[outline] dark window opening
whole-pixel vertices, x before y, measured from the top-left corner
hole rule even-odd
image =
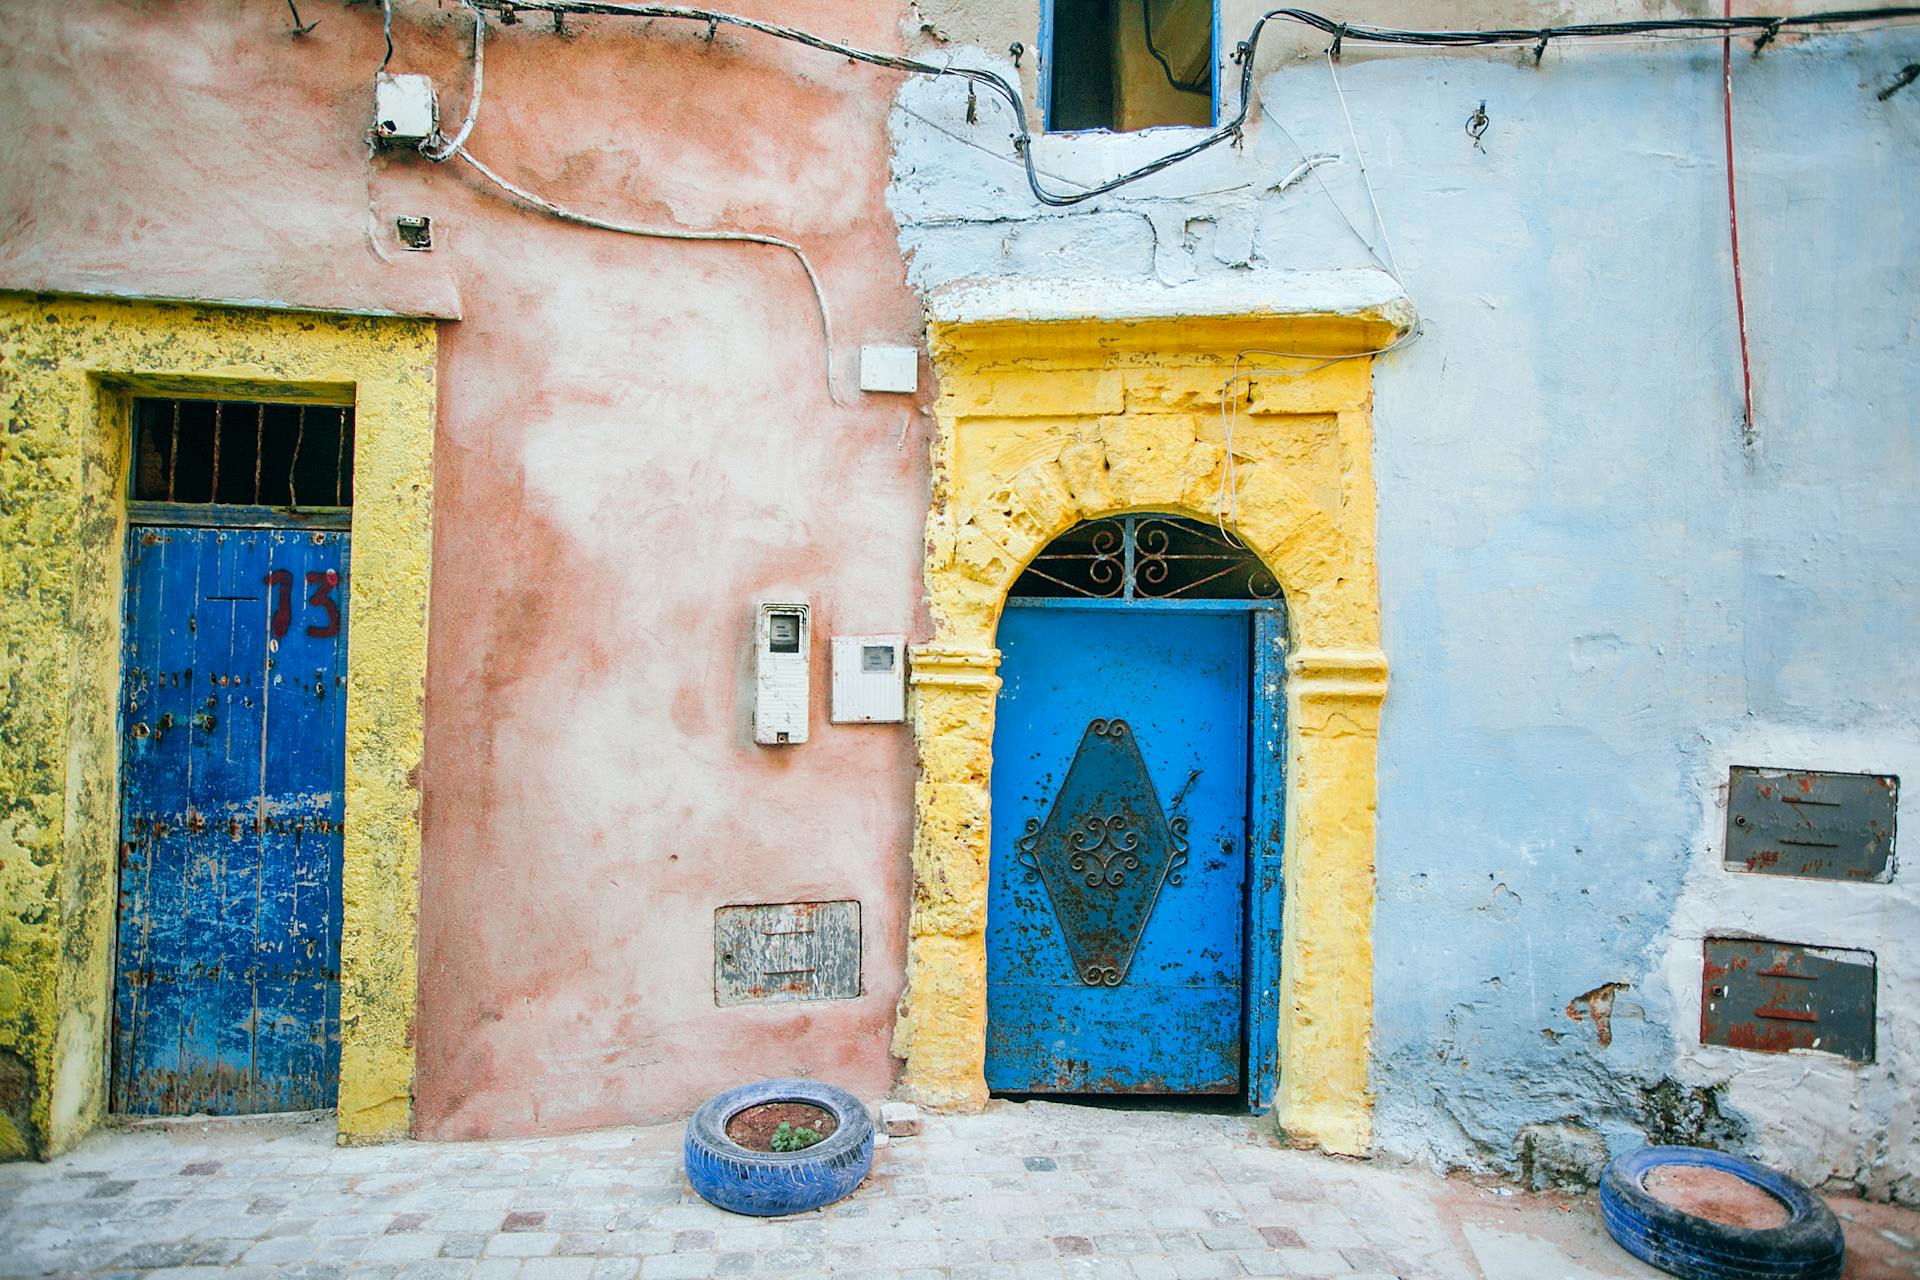
[[[355,411],[350,407],[218,400],[139,398],[134,401],[132,495],[133,501],[291,508],[346,508],[351,506]]]
[[[1065,532],[1041,551],[1009,590],[1011,598],[1086,598],[1124,600],[1185,599],[1190,600],[1279,599],[1279,585],[1269,570],[1238,538],[1216,525],[1181,517],[1140,514],[1091,520]]]
[[[1058,131],[1103,129],[1123,132],[1168,125],[1205,126],[1213,124],[1214,20],[1212,0],[1052,0],[1047,129]]]

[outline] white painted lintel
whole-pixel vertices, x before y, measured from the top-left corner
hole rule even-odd
[[[1339,316],[1389,324],[1397,335],[1409,331],[1417,319],[1413,304],[1394,277],[1376,268],[1306,271],[1265,271],[1206,278],[1169,286],[1150,279],[1046,279],[990,278],[957,280],[933,289],[926,297],[927,312],[936,325],[962,325],[1019,322],[1068,322],[1092,319],[1127,322],[1174,318]]]

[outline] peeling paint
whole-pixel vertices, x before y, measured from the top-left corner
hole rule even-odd
[[[1623,982],[1608,982],[1574,997],[1566,1006],[1566,1016],[1576,1023],[1591,1017],[1599,1046],[1604,1049],[1612,1044],[1612,1016],[1615,997],[1619,992],[1630,989],[1631,984]]]
[[[0,1149],[44,1157],[69,1147],[103,1115],[118,841],[118,710],[127,397],[134,392],[273,396],[329,403],[351,395],[359,422],[355,484],[356,616],[349,661],[342,999],[343,1059],[338,1121],[343,1139],[386,1138],[406,1132],[412,1074],[415,878],[419,839],[413,772],[420,758],[435,390],[435,330],[431,322],[0,294],[0,402],[7,442],[0,464],[3,505],[0,609],[9,685],[0,740],[0,777],[8,802],[0,823],[0,1047],[27,1063],[25,1122],[0,1105]]]

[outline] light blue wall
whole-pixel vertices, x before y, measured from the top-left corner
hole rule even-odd
[[[1393,678],[1381,746],[1374,1083],[1380,1147],[1439,1163],[1517,1170],[1525,1126],[1570,1122],[1620,1148],[1702,1135],[1751,1147],[1816,1178],[1834,1172],[1880,1194],[1915,1198],[1914,1057],[1920,903],[1907,871],[1891,887],[1736,883],[1716,866],[1717,781],[1730,763],[1899,769],[1920,740],[1920,302],[1920,85],[1879,103],[1873,92],[1920,55],[1920,33],[1885,31],[1735,52],[1735,116],[1757,440],[1743,444],[1716,41],[1550,49],[1540,69],[1521,53],[1349,60],[1339,75],[1406,288],[1425,319],[1421,339],[1377,362],[1375,423],[1383,613]],[[1366,265],[1377,233],[1327,66],[1306,61],[1265,76],[1248,142],[1067,215],[1040,211],[1011,166],[951,136],[969,133],[948,86],[909,84],[896,117],[894,205],[916,284],[987,275],[1186,279],[1213,274]],[[1697,1047],[1699,932],[1725,928],[1777,935],[1785,919],[1810,942],[1880,951],[1883,1061],[1865,1069],[1799,1059],[1790,1080],[1745,1056]],[[1156,152],[1166,135],[1092,141],[1043,140],[1040,164],[1063,178],[1098,173]],[[1608,1047],[1567,1004],[1605,983],[1620,983]],[[1341,156],[1275,192],[1304,154]],[[1491,121],[1480,151],[1463,127],[1483,99]],[[1005,136],[994,120],[970,132],[989,151]]]
[[[1920,465],[1915,273],[1920,267],[1920,101],[1878,103],[1870,91],[1920,52],[1912,36],[1878,35],[1736,57],[1736,148],[1756,411],[1754,447],[1742,444],[1717,45],[1639,54],[1598,49],[1547,67],[1373,63],[1343,76],[1407,286],[1430,324],[1429,339],[1381,363],[1376,419],[1383,613],[1395,681],[1382,742],[1375,1082],[1381,1140],[1448,1161],[1510,1162],[1523,1124],[1574,1120],[1627,1147],[1653,1137],[1756,1139],[1787,1116],[1748,1115],[1674,1066],[1698,1007],[1671,1009],[1656,969],[1682,887],[1715,824],[1702,775],[1757,723],[1779,735],[1886,736],[1858,767],[1891,768],[1920,723]],[[1886,949],[1889,940],[1837,898],[1806,890],[1807,942]],[[1621,981],[1610,1048],[1565,1013],[1570,998]],[[1302,129],[1338,145],[1304,67],[1268,109],[1301,96]],[[1493,122],[1478,153],[1459,126],[1483,97]],[[1882,1001],[1916,990],[1909,968],[1882,974]],[[1848,1172],[1850,1141],[1834,1134],[1830,1162]],[[1912,1151],[1889,1175],[1913,1192]],[[1862,1116],[1867,1136],[1898,1118]]]

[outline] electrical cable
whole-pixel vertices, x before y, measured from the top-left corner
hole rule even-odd
[[[484,9],[506,14],[519,10],[588,15],[695,21],[707,25],[709,40],[720,25],[738,27],[878,67],[913,74],[956,77],[998,95],[1015,119],[1013,146],[1035,200],[1049,207],[1075,206],[1151,176],[1230,140],[1239,141],[1253,104],[1252,82],[1260,39],[1269,21],[1295,22],[1333,37],[1325,54],[1357,158],[1358,140],[1335,67],[1344,41],[1401,47],[1482,48],[1526,44],[1543,53],[1550,39],[1721,38],[1728,48],[1734,34],[1761,33],[1761,46],[1786,29],[1802,32],[1839,27],[1879,27],[1920,18],[1920,7],[1826,11],[1787,17],[1759,16],[1635,20],[1524,29],[1411,30],[1341,22],[1305,9],[1281,8],[1264,13],[1230,55],[1240,68],[1239,104],[1232,119],[1198,139],[1100,183],[1073,191],[1051,190],[1041,183],[1023,95],[1007,78],[987,69],[939,64],[832,41],[798,28],[698,7],[591,0],[461,0],[475,14],[474,89],[462,127],[451,140],[437,133],[420,146],[436,162],[458,156],[502,191],[566,221],[619,233],[682,241],[727,241],[764,244],[789,251],[800,263],[813,290],[826,343],[828,394],[839,404],[830,308],[813,266],[798,245],[776,236],[720,230],[697,231],[619,223],[571,210],[508,181],[472,155],[464,144],[476,121],[483,83]],[[1381,264],[1400,282],[1390,240],[1362,160],[1362,179],[1387,257]],[[382,0],[386,53],[382,69],[392,60],[392,0]],[[1172,81],[1171,67],[1152,44],[1150,12],[1142,1],[1149,46]],[[1417,322],[1406,336],[1367,355],[1384,354],[1419,334]],[[1235,373],[1223,387],[1223,426],[1227,394],[1239,379],[1237,359]],[[1326,191],[1315,166],[1307,170]],[[1230,433],[1227,468],[1232,472]]]
[[[1346,361],[1383,355],[1413,343],[1425,332],[1417,319],[1409,329],[1391,342],[1376,348],[1326,357],[1317,354],[1261,349],[1246,349],[1236,353],[1230,377],[1222,382],[1220,415],[1223,437],[1224,460],[1220,492],[1216,502],[1216,525],[1226,534],[1229,521],[1237,525],[1237,470],[1233,448],[1233,433],[1238,413],[1238,384],[1261,375],[1304,377]],[[1241,371],[1242,363],[1252,356],[1275,358],[1317,360],[1316,364],[1300,369],[1254,367]]]
[[[452,138],[445,138],[436,130],[434,136],[422,142],[419,149],[431,160],[442,163],[461,149],[475,126],[483,90],[484,78],[484,44],[486,24],[484,15],[468,0],[463,1],[474,17],[473,49],[471,63],[472,84],[466,113],[460,128]]]
[[[545,198],[506,179],[461,146],[451,152],[494,185],[518,199],[564,221],[628,235],[676,241],[753,243],[776,247],[791,253],[801,266],[812,289],[818,310],[825,344],[826,367],[825,376],[829,396],[836,405],[845,405],[838,392],[833,326],[828,302],[820,281],[806,253],[795,243],[776,236],[740,231],[675,229],[617,222],[578,212]]]
[[[509,195],[564,221],[623,234],[675,241],[753,243],[780,248],[792,254],[802,267],[814,295],[825,344],[825,379],[829,398],[836,404],[844,404],[837,387],[837,364],[830,306],[813,264],[799,245],[789,240],[765,234],[718,229],[700,230],[648,226],[606,220],[565,207],[506,179],[467,150],[465,144],[476,125],[484,87],[485,16],[472,0],[461,0],[474,16],[475,24],[472,60],[472,91],[461,127],[450,139],[437,131],[419,144],[419,151],[429,159],[441,163],[457,156],[489,182]]]
[[[1362,152],[1337,72],[1335,61],[1329,51],[1327,61],[1330,75],[1354,150],[1356,162],[1369,203],[1386,254],[1388,269],[1404,292],[1405,288],[1387,229],[1366,169]]]
[[[1328,54],[1337,61],[1343,41],[1405,47],[1455,48],[1512,45],[1542,46],[1546,40],[1609,37],[1729,38],[1736,34],[1816,31],[1823,28],[1884,26],[1920,18],[1920,7],[1826,11],[1787,17],[1758,16],[1637,20],[1550,27],[1420,31],[1342,22],[1308,10],[1283,8],[1264,13],[1230,55],[1240,67],[1239,105],[1232,119],[1196,140],[1099,184],[1066,193],[1043,186],[1033,158],[1033,140],[1021,91],[998,73],[986,69],[937,64],[836,42],[800,29],[716,10],[678,5],[623,3],[612,0],[472,0],[484,9],[696,21],[713,30],[724,24],[787,40],[865,64],[908,73],[962,78],[999,96],[1015,118],[1013,141],[1035,199],[1051,208],[1075,205],[1139,181],[1241,135],[1251,109],[1253,73],[1260,39],[1268,22],[1283,21],[1303,25],[1333,37]]]
[[[1744,301],[1743,278],[1738,227],[1733,120],[1731,39],[1723,40],[1723,113],[1726,165],[1727,199],[1737,328],[1742,374],[1743,406],[1742,429],[1743,441],[1750,446],[1755,442],[1753,410],[1751,361]],[[1725,0],[1729,13],[1732,0]]]
[[[383,31],[385,42],[385,54],[378,70],[384,73],[392,59],[394,52],[392,32],[392,23],[393,19],[392,0],[381,0],[383,15]]]
[[[1152,28],[1151,0],[1140,0],[1140,8],[1143,36],[1147,50],[1159,65],[1168,84],[1177,91],[1202,96],[1211,96],[1212,90],[1211,78],[1204,82],[1187,82],[1177,78],[1168,59],[1156,44]]]

